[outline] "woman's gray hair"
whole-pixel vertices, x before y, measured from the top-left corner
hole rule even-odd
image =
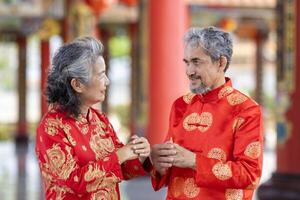
[[[230,34],[222,30],[212,26],[205,28],[190,28],[186,33],[184,36],[184,41],[185,45],[191,45],[195,47],[199,47],[200,46],[205,52],[205,53],[211,57],[212,61],[217,61],[219,60],[221,56],[225,56],[227,59],[227,63],[225,67],[224,72],[226,71],[228,67],[231,60],[233,50],[231,49],[233,48],[232,41]]]
[[[101,42],[92,37],[82,37],[76,39],[70,43],[68,43],[59,48],[52,60],[52,67],[49,72],[48,76],[46,89],[45,94],[47,98],[48,103],[53,104],[57,104],[62,110],[66,112],[70,115],[78,116],[80,112],[80,108],[81,102],[79,97],[76,92],[71,85],[71,80],[75,78],[85,85],[89,84],[92,74],[93,67],[95,64],[98,57],[102,56],[104,48]]]

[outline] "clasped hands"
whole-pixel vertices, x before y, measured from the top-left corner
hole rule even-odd
[[[146,158],[150,156],[150,145],[147,139],[143,137],[139,137],[135,135],[131,137],[129,143],[125,145],[116,151],[119,161],[120,165],[121,164],[126,161],[138,158],[142,164],[144,162]]]
[[[196,154],[177,144],[169,141],[165,143],[161,144],[157,144],[152,147],[151,154],[151,160],[156,170],[156,171],[160,173],[160,175],[164,175],[166,173],[167,169],[173,166],[175,166],[181,168],[190,168],[195,169],[196,167]]]

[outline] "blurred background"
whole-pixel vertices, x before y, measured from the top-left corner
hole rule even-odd
[[[299,121],[300,99],[300,2],[296,0],[117,0],[0,0],[0,200],[43,200],[43,189],[34,152],[35,130],[38,123],[48,108],[43,95],[48,70],[51,66],[50,61],[54,53],[63,43],[84,35],[93,35],[102,41],[106,49],[105,54],[108,76],[111,82],[108,88],[106,101],[98,107],[107,113],[120,139],[125,143],[132,134],[137,134],[148,138],[152,144],[162,141],[167,131],[169,113],[172,102],[178,97],[188,92],[188,86],[182,61],[183,53],[182,37],[187,28],[193,26],[217,26],[232,33],[234,41],[233,60],[226,74],[232,79],[234,87],[254,98],[263,107],[265,144],[263,175],[255,199],[300,200],[300,125]],[[122,200],[154,200],[165,199],[166,189],[154,193],[148,176],[120,184]]]

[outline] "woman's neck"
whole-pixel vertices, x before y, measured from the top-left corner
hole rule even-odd
[[[88,117],[87,116],[89,108],[88,106],[82,105],[80,108],[80,115],[81,113],[84,117]]]

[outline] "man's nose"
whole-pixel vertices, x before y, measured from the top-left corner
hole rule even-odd
[[[187,67],[186,71],[187,75],[191,75],[195,74],[195,72],[194,67],[190,66],[187,66]]]

